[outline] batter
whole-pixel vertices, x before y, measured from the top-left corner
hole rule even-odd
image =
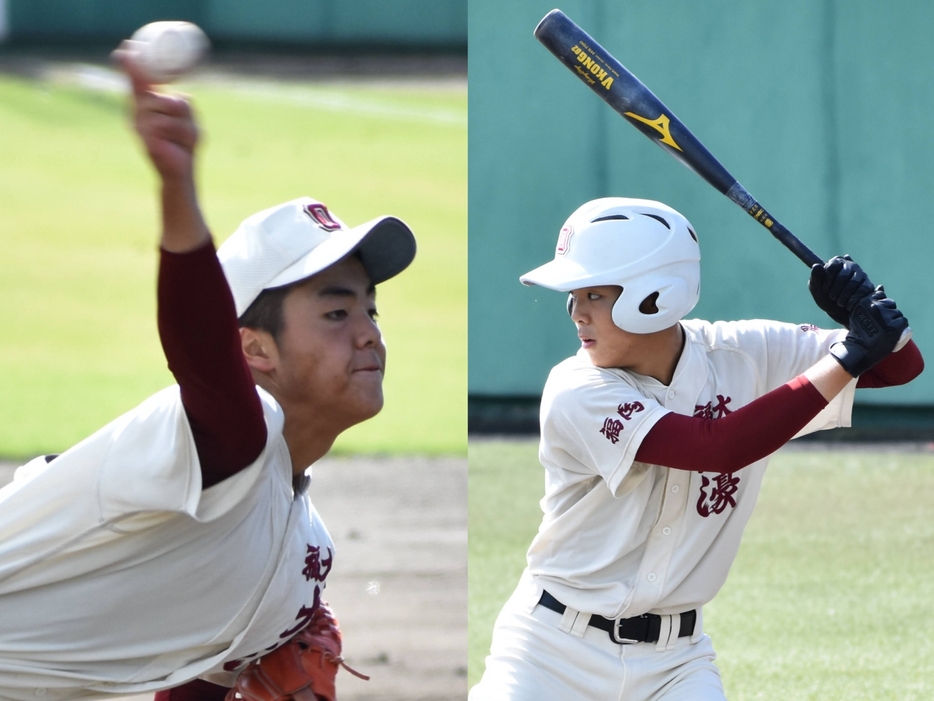
[[[855,388],[887,386],[911,381],[924,366],[914,342],[891,354],[908,323],[895,305],[850,258],[837,258],[812,270],[810,289],[819,306],[851,329],[831,330],[768,321],[714,322],[683,319],[699,300],[699,240],[687,219],[664,204],[645,200],[606,198],[583,204],[561,228],[554,260],[524,275],[521,281],[569,293],[568,309],[582,343],[579,352],[552,369],[542,395],[540,459],[546,474],[542,524],[527,554],[528,568],[497,620],[483,680],[469,694],[472,701],[724,699],[712,643],[703,631],[702,610],[724,583],[755,502],[769,455],[794,436],[849,423]]]
[[[59,456],[43,456],[18,469],[13,482],[0,491],[0,700],[102,698],[177,688],[157,695],[166,698],[222,698],[245,665],[283,645],[312,621],[335,556],[332,540],[308,499],[306,468],[325,454],[342,431],[381,410],[385,348],[376,320],[375,285],[405,270],[415,256],[415,239],[403,221],[387,216],[350,229],[318,201],[303,197],[249,217],[216,253],[196,197],[192,167],[199,133],[186,99],[153,91],[126,50],[116,55],[132,80],[135,128],[160,179],[162,228],[158,290],[158,328],[169,366],[178,382]]]

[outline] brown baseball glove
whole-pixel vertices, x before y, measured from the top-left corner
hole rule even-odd
[[[341,656],[342,646],[338,622],[328,605],[322,601],[316,610],[308,626],[293,637],[288,643],[268,654],[250,663],[239,675],[234,686],[227,695],[225,701],[336,701],[335,680],[339,665],[343,667],[356,676],[366,680],[370,678],[345,665]]]

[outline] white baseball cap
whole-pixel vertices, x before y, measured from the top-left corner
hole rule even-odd
[[[242,315],[263,290],[280,287],[305,279],[325,269],[354,252],[358,252],[362,263],[374,286],[403,271],[414,260],[416,245],[414,235],[406,224],[397,218],[386,215],[350,229],[322,203],[306,196],[259,212],[247,218],[218,250],[218,256],[234,298],[238,317]]]

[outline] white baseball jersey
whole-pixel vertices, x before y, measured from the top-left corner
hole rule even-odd
[[[177,386],[162,391],[49,463],[40,457],[17,470],[14,481],[0,491],[0,699],[78,699],[142,693],[179,684],[199,676],[229,687],[244,664],[280,645],[307,624],[333,562],[333,543],[302,488],[294,490],[290,456],[282,435],[283,413],[271,396],[260,390],[268,432],[266,448],[254,463],[232,477],[202,491],[198,455]]]
[[[670,385],[624,370],[595,368],[584,350],[553,368],[542,395],[540,459],[546,475],[543,521],[528,553],[528,568],[537,585],[571,608],[612,618],[637,616],[647,612],[671,614],[697,608],[711,600],[723,584],[737,552],[741,536],[756,500],[768,457],[731,474],[685,471],[634,461],[642,440],[661,417],[670,412],[718,419],[799,375],[828,353],[830,345],[846,333],[765,321],[721,322],[681,321],[687,339]],[[798,434],[849,424],[855,380]]]

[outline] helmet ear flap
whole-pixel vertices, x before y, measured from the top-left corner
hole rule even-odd
[[[571,293],[568,294],[566,305],[567,311],[569,316],[573,317],[573,297]]]

